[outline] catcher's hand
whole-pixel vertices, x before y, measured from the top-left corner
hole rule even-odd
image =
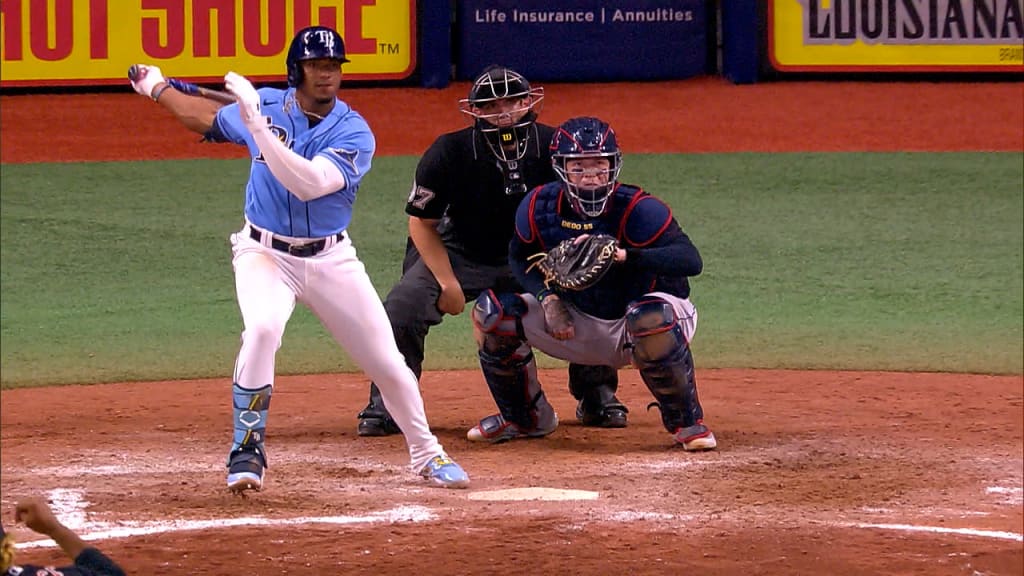
[[[534,261],[528,270],[537,267],[545,277],[545,284],[550,287],[551,283],[563,289],[579,291],[584,290],[596,284],[608,271],[616,260],[618,245],[614,237],[607,235],[586,235],[563,241],[546,253],[535,255],[529,258]]]
[[[574,337],[574,327],[572,318],[568,310],[565,305],[557,295],[550,294],[541,301],[541,305],[543,310],[548,333],[558,340],[566,340]]]

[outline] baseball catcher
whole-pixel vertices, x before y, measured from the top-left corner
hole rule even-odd
[[[482,420],[467,433],[469,440],[491,442],[548,435],[557,425],[557,417],[538,380],[533,348],[560,359],[583,364],[635,365],[661,412],[663,426],[686,451],[716,449],[717,441],[703,420],[704,414],[698,398],[690,343],[696,330],[697,312],[690,300],[689,278],[702,273],[703,263],[700,254],[665,203],[635,186],[617,182],[623,159],[610,125],[594,117],[572,118],[559,127],[551,142],[552,162],[560,180],[532,190],[518,207],[515,234],[510,245],[510,263],[526,293],[487,291],[477,298],[472,315],[482,371],[499,412]]]

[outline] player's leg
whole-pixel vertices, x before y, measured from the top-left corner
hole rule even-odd
[[[280,263],[268,249],[250,239],[247,231],[232,236],[236,294],[244,326],[241,338],[241,345],[235,364],[232,389],[233,425],[233,441],[227,462],[228,470],[227,482],[229,489],[239,492],[249,489],[257,490],[262,489],[264,474],[268,464],[265,446],[265,432],[274,380],[275,358],[282,336],[295,304],[294,286],[290,285],[279,267]]]
[[[578,400],[576,418],[585,426],[613,428],[623,428],[627,426],[627,417],[628,409],[616,396],[619,382],[617,369],[610,366],[586,365],[571,363],[569,367],[569,389],[574,398]]]
[[[403,276],[389,293],[384,303],[398,349],[418,380],[421,373],[424,354],[425,340],[430,327],[440,323],[443,317],[436,304],[440,288],[431,272],[419,258],[407,253]],[[360,436],[383,436],[401,433],[400,429],[386,409],[378,387],[375,382],[371,382],[368,405],[359,413],[358,432]]]
[[[500,442],[517,438],[546,436],[557,428],[558,420],[553,408],[547,400],[538,379],[536,364],[532,350],[524,338],[520,320],[528,307],[517,294],[505,293],[500,296],[489,290],[478,296],[472,312],[475,336],[478,344],[481,367],[490,391],[500,412],[483,419],[466,434],[472,441]]]
[[[321,321],[325,327],[358,365],[378,386],[386,408],[405,436],[413,469],[436,484],[445,487],[465,487],[469,481],[464,471],[446,455],[436,436],[429,429],[417,380],[398,349],[383,305],[349,241],[345,240],[333,248],[317,264],[317,282],[310,282],[300,298]],[[338,298],[339,291],[343,292],[344,298]]]
[[[648,295],[629,304],[625,318],[625,327],[631,343],[634,363],[638,368],[644,382],[655,398],[662,414],[663,425],[686,450],[710,450],[718,446],[714,435],[703,422],[703,410],[698,397],[692,353],[689,346],[696,327],[696,311],[689,301],[658,293]]]

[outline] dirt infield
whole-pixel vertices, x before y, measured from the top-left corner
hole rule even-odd
[[[67,523],[96,541],[133,574],[258,575],[295,574],[668,574],[1018,575],[1024,572],[1024,379],[1020,376],[834,372],[702,370],[698,356],[698,378],[709,422],[719,439],[720,451],[691,455],[674,448],[635,370],[623,370],[621,397],[631,409],[628,429],[599,431],[577,425],[564,370],[544,371],[544,385],[563,423],[550,438],[483,447],[465,441],[465,430],[494,407],[477,372],[428,372],[421,383],[431,423],[443,443],[474,477],[470,491],[429,489],[407,469],[401,438],[363,439],[355,435],[355,414],[365,402],[366,380],[359,374],[279,378],[268,428],[270,462],[266,490],[246,499],[231,496],[223,489],[225,452],[230,442],[230,379],[7,390],[1,392],[2,508],[8,528],[13,502],[23,495],[46,493]],[[735,87],[711,78],[671,83],[550,86],[543,118],[552,123],[581,112],[611,119],[627,151],[927,150],[1024,150],[1024,84],[789,83]],[[149,101],[128,94],[93,96],[0,98],[2,162],[101,160],[237,155],[235,148],[200,145]],[[462,125],[454,106],[465,85],[443,90],[357,89],[342,93],[374,126],[383,154],[418,154],[439,131]],[[532,487],[584,490],[597,498],[572,501],[491,501],[490,491]],[[55,561],[60,555],[51,544],[17,528],[22,561]],[[43,121],[65,127],[58,133],[38,127]]]

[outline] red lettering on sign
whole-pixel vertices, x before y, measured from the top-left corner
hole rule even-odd
[[[73,45],[73,11],[72,0],[54,0],[55,45],[51,48],[48,43],[49,21],[48,0],[31,0],[29,13],[30,49],[34,56],[45,61],[56,61],[65,59],[70,55]]]
[[[107,0],[90,0],[90,59],[108,59],[108,11]]]
[[[193,56],[200,57],[209,57],[211,53],[211,28],[210,21],[212,16],[211,12],[216,11],[217,45],[217,57],[230,57],[236,55],[236,46],[234,0],[193,0],[192,18],[193,22]]]
[[[374,37],[366,38],[362,37],[362,7],[367,6],[372,6],[376,5],[376,0],[346,0],[344,5],[345,15],[345,23],[343,37],[345,41],[346,51],[351,54],[375,54],[378,40]]]
[[[3,53],[3,59],[9,61],[19,61],[23,59],[22,42],[22,7],[21,0],[2,0],[0,3],[0,13],[3,17],[3,30],[4,34]]]
[[[166,45],[161,44],[161,17],[142,17],[141,22],[142,49],[145,54],[154,58],[168,59],[181,55],[184,49],[184,35],[185,25],[184,0],[141,0],[141,8],[163,10],[165,11],[167,40]]]
[[[245,51],[254,56],[273,56],[278,54],[284,49],[285,41],[285,27],[286,9],[285,0],[269,0],[267,13],[268,27],[267,43],[263,43],[261,39],[261,0],[243,0],[243,40]]]

